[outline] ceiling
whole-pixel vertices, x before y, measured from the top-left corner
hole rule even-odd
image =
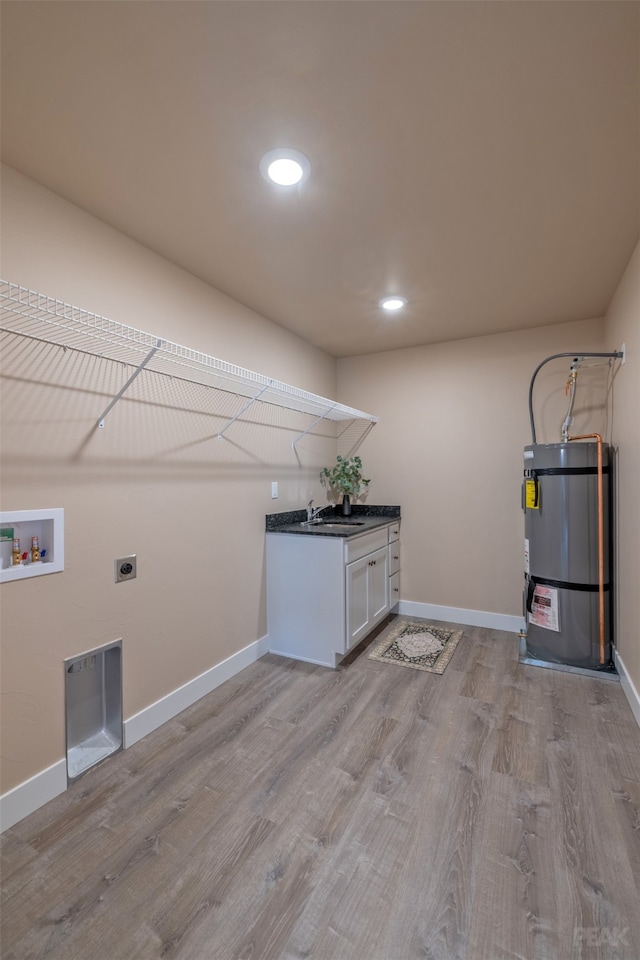
[[[343,0],[92,1],[2,0],[2,154],[4,162],[265,316],[337,357],[603,316],[640,233],[640,5],[636,2],[591,2]],[[287,193],[267,185],[257,169],[263,153],[283,145],[305,152],[313,165],[307,182]],[[392,292],[409,298],[403,314],[384,315],[377,301]]]

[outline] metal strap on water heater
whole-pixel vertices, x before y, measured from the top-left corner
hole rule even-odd
[[[565,581],[528,575],[528,581],[526,606],[527,612],[532,613],[532,603],[536,585],[546,586],[558,589],[570,590],[582,592],[599,592],[599,585]],[[603,585],[604,591],[610,591],[610,585],[608,582]]]
[[[573,590],[587,592],[597,592],[599,588],[599,584],[584,583],[532,576],[530,578],[534,583],[559,589]],[[610,584],[605,582],[604,589],[606,590],[610,589]]]
[[[590,466],[586,467],[569,467],[537,468],[523,471],[525,476],[535,477],[546,476],[597,475],[598,471],[597,466]],[[609,465],[604,465],[602,469],[602,474],[609,473]]]

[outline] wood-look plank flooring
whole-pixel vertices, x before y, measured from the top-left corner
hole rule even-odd
[[[368,660],[366,641],[336,671],[267,655],[139,743],[86,774],[65,793],[6,832],[2,838],[2,959],[12,960],[438,960],[640,960],[640,733],[619,684],[519,664],[514,634],[464,626],[464,636],[443,676]]]

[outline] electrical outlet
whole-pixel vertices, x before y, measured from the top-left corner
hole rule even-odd
[[[277,499],[278,497],[278,482],[272,482],[271,485],[271,498],[273,499]]]
[[[115,582],[118,583],[136,578],[137,574],[137,568],[136,555],[131,555],[126,557],[116,559],[114,562]]]
[[[622,352],[622,356],[620,359],[621,365],[624,365],[626,361],[626,344],[622,343],[620,350],[621,354]]]

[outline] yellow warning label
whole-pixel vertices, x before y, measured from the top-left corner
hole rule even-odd
[[[525,480],[525,505],[527,509],[539,509],[539,489],[537,480],[531,478]]]

